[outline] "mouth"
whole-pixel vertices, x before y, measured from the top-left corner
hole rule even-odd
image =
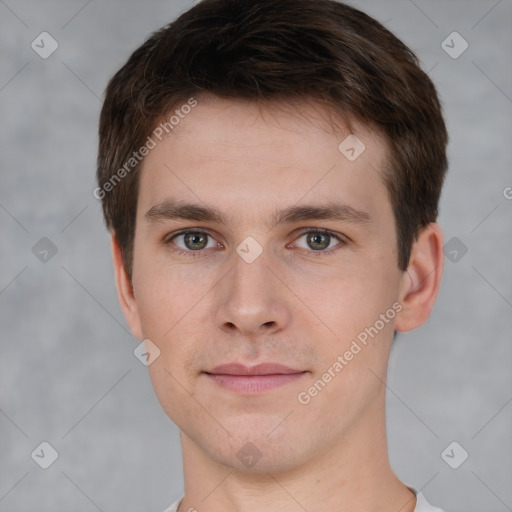
[[[301,378],[309,372],[295,369],[276,363],[265,363],[250,367],[245,366],[237,363],[231,363],[218,366],[209,371],[204,372],[206,376],[218,385],[224,388],[244,394],[259,393],[280,387]]]

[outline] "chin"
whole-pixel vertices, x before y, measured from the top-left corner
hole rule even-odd
[[[222,436],[217,438],[213,436],[207,438],[207,445],[203,445],[203,449],[209,453],[210,457],[219,463],[236,471],[251,473],[281,472],[291,470],[299,463],[305,461],[307,457],[306,453],[298,454],[298,449],[303,450],[308,447],[302,440],[297,438],[288,431],[283,428],[281,435],[277,435],[277,429],[269,435],[272,430],[279,423],[273,422],[273,427],[269,429],[262,429],[256,432],[254,423],[243,435],[240,429],[232,437]]]

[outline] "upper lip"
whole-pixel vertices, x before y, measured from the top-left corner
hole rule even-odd
[[[263,363],[250,367],[237,363],[230,363],[217,366],[211,370],[206,372],[212,374],[243,375],[241,376],[250,375],[259,375],[282,374],[288,374],[301,373],[303,370],[298,370],[276,363]]]

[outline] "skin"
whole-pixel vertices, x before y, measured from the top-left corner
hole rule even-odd
[[[119,297],[126,319],[137,339],[149,339],[160,349],[160,355],[149,367],[152,382],[163,409],[180,430],[184,465],[185,495],[179,511],[268,511],[411,512],[417,503],[414,494],[395,476],[388,462],[385,420],[385,386],[387,366],[394,331],[408,331],[426,322],[440,287],[443,258],[441,229],[432,223],[419,233],[406,273],[398,269],[395,224],[391,204],[381,176],[387,149],[380,137],[355,121],[351,130],[367,147],[352,163],[337,148],[350,132],[340,119],[335,130],[319,105],[300,103],[292,109],[282,105],[259,107],[249,102],[202,97],[197,107],[147,155],[141,172],[136,222],[132,283],[125,272],[116,238],[112,233],[112,247]],[[276,362],[307,372],[284,386],[251,395],[222,388],[203,372],[230,361],[252,366],[262,362]],[[371,326],[396,302],[401,309],[307,405],[296,398],[324,374],[367,326]],[[321,205],[337,201],[368,214],[368,223],[345,219],[307,219],[270,227],[266,224],[274,211],[290,206]],[[166,199],[186,201],[214,207],[222,212],[228,223],[147,217],[149,210]],[[254,238],[264,251],[253,263],[247,263],[235,250],[248,235]],[[207,246],[199,251],[182,237],[170,239],[177,231],[194,228],[210,235]],[[339,236],[341,240],[321,238],[327,248],[310,247],[307,232],[324,228]],[[236,455],[249,442],[262,456],[251,468]]]

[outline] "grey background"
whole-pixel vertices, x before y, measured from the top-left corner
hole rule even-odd
[[[161,511],[182,493],[183,484],[178,430],[158,406],[146,369],[132,354],[138,343],[128,331],[115,294],[108,240],[98,202],[93,196],[98,114],[107,80],[150,33],[193,4],[189,1],[93,1],[0,0],[0,113],[1,168],[0,213],[1,237],[0,309],[2,332],[0,381],[0,511]],[[440,90],[450,132],[450,168],[441,203],[440,221],[447,242],[455,236],[469,251],[455,263],[447,260],[441,293],[430,321],[420,329],[399,337],[391,356],[388,401],[388,432],[391,463],[402,481],[421,490],[433,504],[454,512],[512,511],[512,441],[511,312],[512,201],[504,196],[511,185],[512,85],[512,1],[364,0],[351,2],[386,24],[416,52]],[[44,440],[60,453],[54,464],[44,471],[31,459],[31,452]],[[470,457],[457,469],[450,468],[439,455],[454,440],[468,451]],[[42,31],[48,31],[60,46],[48,59],[41,59],[30,44]],[[440,45],[452,31],[458,31],[470,46],[457,60],[450,57]],[[42,263],[31,250],[42,237],[50,238],[58,252]]]

